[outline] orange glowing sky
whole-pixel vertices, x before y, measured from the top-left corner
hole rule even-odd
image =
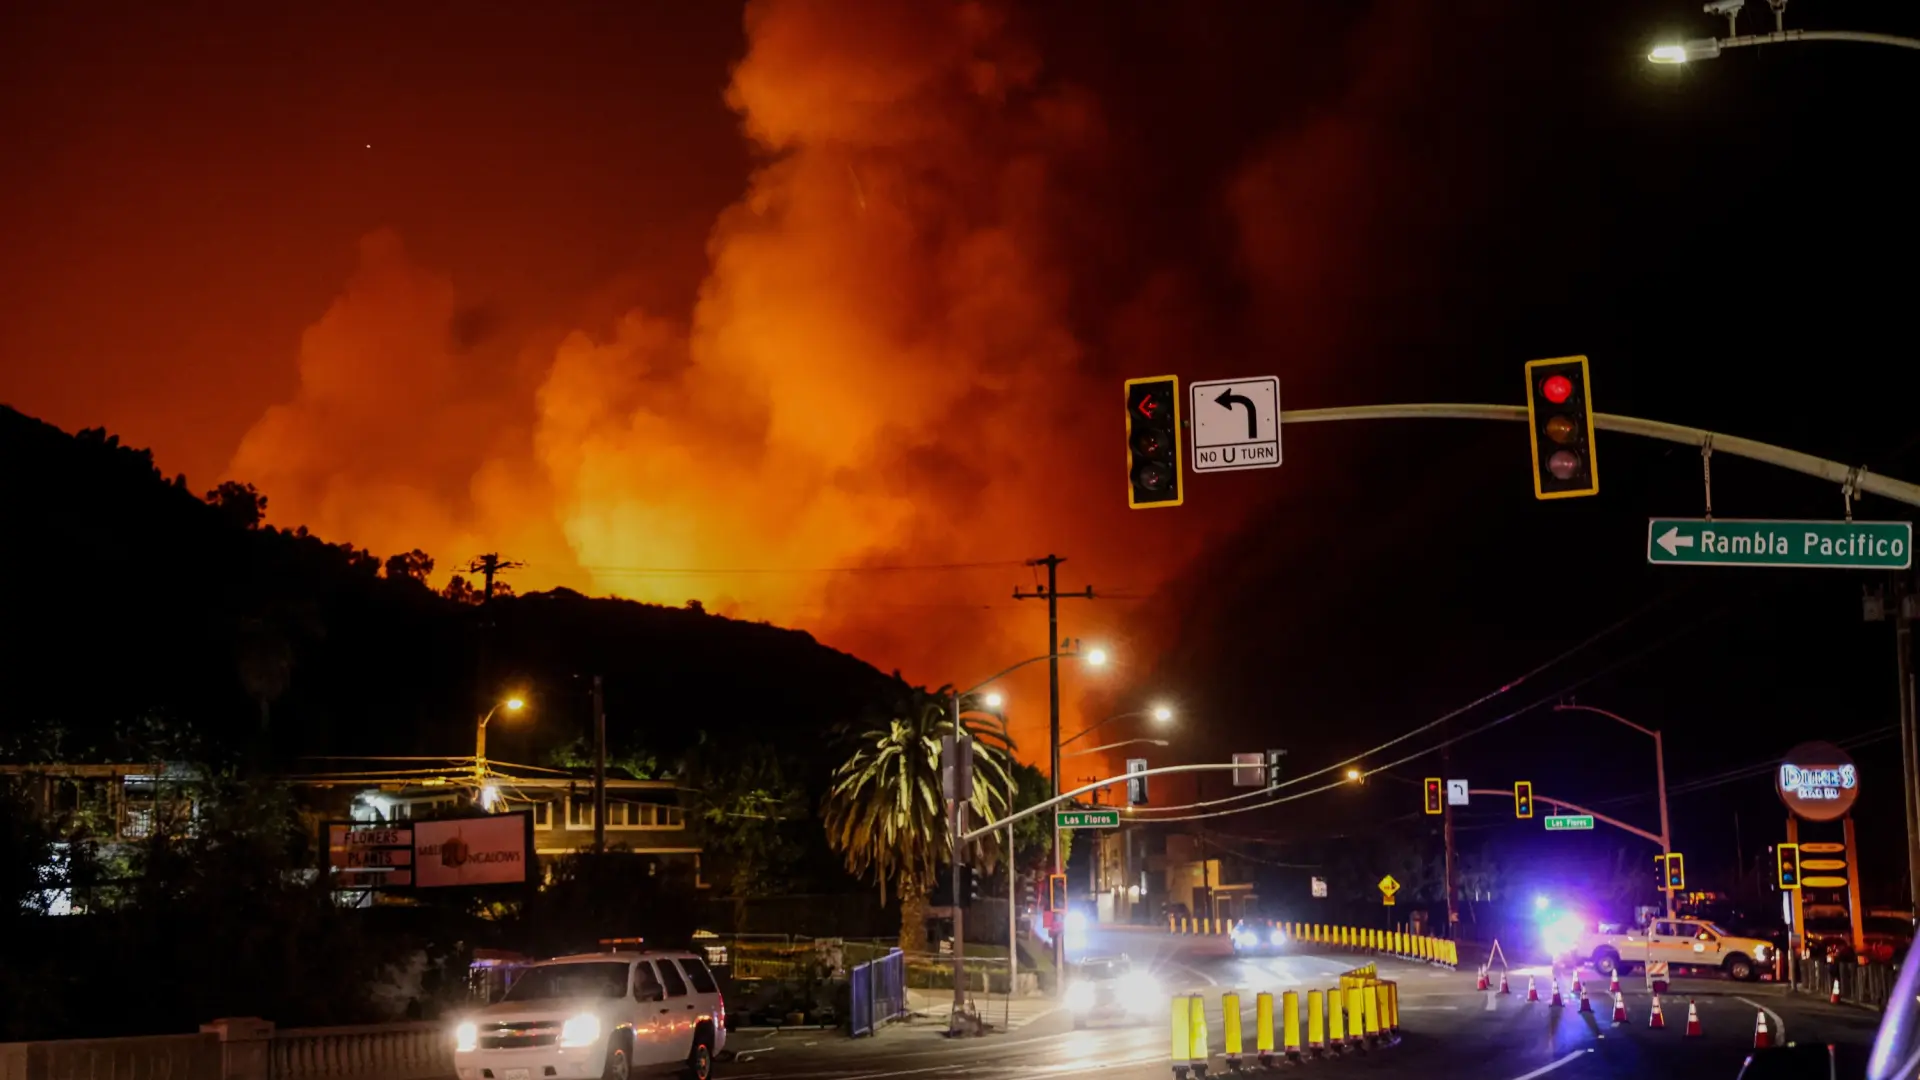
[[[0,330],[0,399],[68,427],[103,423],[203,489],[231,477],[268,494],[271,520],[385,553],[423,547],[446,573],[482,550],[525,561],[509,580],[520,591],[562,586],[791,624],[920,683],[969,682],[1045,648],[1044,606],[1010,598],[1037,579],[1020,561],[1053,551],[1070,557],[1060,584],[1114,597],[1063,605],[1063,634],[1109,645],[1116,709],[1140,705],[1170,630],[1164,602],[1145,620],[1140,604],[1238,520],[1245,498],[1195,492],[1181,517],[1128,512],[1123,495],[1119,380],[1130,375],[1244,375],[1241,350],[1281,337],[1302,350],[1289,375],[1309,374],[1339,330],[1354,198],[1376,153],[1368,117],[1411,78],[1393,44],[1427,32],[1420,5],[1398,5],[1352,31],[1371,42],[1352,72],[1301,72],[1321,106],[1310,116],[1273,115],[1225,75],[1160,70],[1160,97],[1118,93],[1108,68],[1049,56],[1077,35],[987,3],[755,3],[657,6],[547,17],[394,15],[372,31],[318,8],[294,7],[251,24],[146,13],[113,23],[25,15],[1,59],[16,74],[5,117],[23,135],[8,166],[0,295],[19,317]],[[1162,11],[1115,32],[1194,59],[1220,44],[1211,18]],[[1038,666],[1009,686],[1018,738],[1037,746],[1046,693]],[[1193,117],[1238,109],[1203,156],[1184,151]],[[1070,676],[1070,709],[1094,682]]]

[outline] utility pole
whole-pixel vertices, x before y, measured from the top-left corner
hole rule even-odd
[[[466,568],[469,573],[480,573],[483,577],[483,603],[490,602],[493,596],[496,576],[503,572],[524,567],[525,563],[514,560],[505,560],[497,553],[485,553],[471,559]]]
[[[1049,661],[1049,718],[1050,780],[1054,797],[1060,795],[1060,706],[1058,601],[1062,598],[1057,585],[1057,569],[1066,559],[1051,553],[1043,558],[1027,561],[1029,567],[1046,566],[1047,583],[1043,591],[1024,592],[1017,587],[1013,595],[1016,600],[1045,599],[1048,607]],[[1064,986],[1059,974],[1065,970],[1064,925],[1053,936],[1057,993]],[[1063,873],[1060,833],[1056,823],[1050,846],[1052,873]],[[1094,599],[1093,587],[1087,585],[1082,592],[1067,594],[1066,598]]]
[[[594,849],[596,853],[604,853],[606,849],[606,826],[607,808],[606,769],[607,747],[602,675],[594,675],[592,685],[592,703],[594,722],[594,761],[593,784],[594,826]]]
[[[1456,899],[1456,849],[1454,823],[1454,811],[1450,797],[1443,797],[1442,805],[1443,815],[1444,870],[1447,929],[1446,936],[1452,939],[1457,931],[1458,917]],[[1442,746],[1442,777],[1451,777],[1450,758],[1450,747]],[[1443,779],[1443,791],[1448,780]]]

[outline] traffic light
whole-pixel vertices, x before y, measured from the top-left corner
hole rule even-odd
[[[1126,763],[1129,776],[1127,783],[1127,797],[1129,806],[1139,806],[1148,804],[1148,777],[1143,775],[1148,767],[1147,759],[1128,759]]]
[[[1266,753],[1266,760],[1267,790],[1277,789],[1280,785],[1282,769],[1282,760],[1288,751],[1282,749],[1268,749]]]
[[[1177,506],[1183,502],[1178,376],[1162,376],[1127,380],[1125,384],[1129,465],[1129,508]]]
[[[1427,815],[1441,815],[1444,811],[1444,791],[1442,778],[1426,778],[1424,782],[1424,810]]]
[[[978,899],[978,877],[972,865],[962,865],[956,868],[959,878],[959,890],[960,902],[964,905],[971,905]]]
[[[1532,819],[1533,814],[1532,789],[1530,781],[1519,781],[1514,784],[1515,815],[1518,819]]]
[[[1596,495],[1598,490],[1597,466],[1587,357],[1577,356],[1528,362],[1525,366],[1528,384],[1528,416],[1532,437],[1532,457],[1535,492],[1538,500]]]
[[[1665,884],[1667,889],[1673,891],[1684,891],[1685,885],[1683,856],[1679,853],[1671,853],[1665,857]]]
[[[1800,870],[1799,845],[1795,843],[1783,843],[1776,846],[1776,855],[1779,887],[1783,890],[1796,890],[1800,888],[1801,879]]]
[[[1067,876],[1063,873],[1056,873],[1049,876],[1049,903],[1048,910],[1052,912],[1064,912],[1067,907]]]

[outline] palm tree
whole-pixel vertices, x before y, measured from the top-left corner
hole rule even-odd
[[[950,842],[943,795],[939,751],[942,738],[955,732],[954,689],[947,685],[934,692],[899,682],[899,694],[885,718],[851,734],[854,752],[836,771],[823,808],[829,843],[844,856],[847,869],[858,876],[871,876],[880,887],[883,904],[891,890],[901,901],[900,947],[909,953],[926,951],[925,916],[937,867],[947,862]],[[958,701],[961,727],[976,740],[973,795],[970,804],[976,823],[989,819],[1006,805],[1007,767],[1013,745],[999,716],[979,710],[970,698]],[[984,838],[972,845],[975,856],[990,863],[999,853],[992,839]]]

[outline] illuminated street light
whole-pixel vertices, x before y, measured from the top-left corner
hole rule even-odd
[[[1888,45],[1911,49],[1920,49],[1920,39],[1870,32],[1803,30],[1787,30],[1783,24],[1787,0],[1770,0],[1775,26],[1773,32],[1741,35],[1737,30],[1738,17],[1745,0],[1710,0],[1702,7],[1706,13],[1725,16],[1728,21],[1728,36],[1721,38],[1705,38],[1658,45],[1649,52],[1648,60],[1655,64],[1671,65],[1716,58],[1726,49],[1768,44],[1811,41],[1837,41]]]
[[[1691,61],[1717,58],[1721,51],[1721,44],[1716,38],[1694,39],[1683,43],[1658,45],[1648,53],[1648,60],[1657,64],[1679,64]]]
[[[479,719],[476,729],[476,747],[474,759],[475,780],[484,781],[487,771],[486,746],[486,728],[493,716],[503,708],[509,713],[517,713],[525,707],[525,700],[517,696],[512,696],[499,701],[483,716]],[[483,807],[486,802],[483,796]]]
[[[1347,780],[1351,782],[1359,782],[1362,778],[1361,770],[1351,767],[1346,770],[1345,776]]]
[[[1107,661],[1107,654],[1104,649],[1096,647],[1084,654],[1086,662],[1095,667],[1103,666]]]
[[[1170,707],[1163,705],[1153,707],[1152,715],[1155,720],[1164,724],[1172,721],[1174,715],[1173,711]]]
[[[1004,699],[1002,695],[996,692],[989,692],[984,699],[984,703],[988,709],[997,710],[1001,708],[1004,703]]]

